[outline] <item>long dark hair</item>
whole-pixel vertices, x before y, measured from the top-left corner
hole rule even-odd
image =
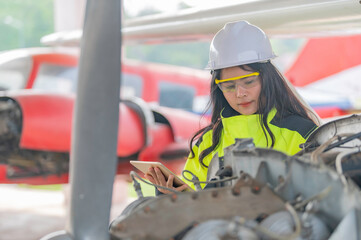
[[[259,72],[261,80],[261,90],[258,103],[258,111],[260,118],[261,126],[267,141],[267,146],[274,147],[275,142],[275,138],[267,123],[268,113],[275,107],[277,111],[277,117],[281,119],[288,115],[295,114],[312,121],[308,114],[314,114],[301,103],[288,86],[282,75],[274,65],[269,61],[262,63],[254,63],[238,66],[244,70]],[[222,92],[215,83],[216,78],[220,79],[221,70],[214,70],[212,76],[210,94],[210,100],[209,107],[212,107],[211,123],[207,126],[197,131],[191,139],[190,144],[191,158],[195,157],[192,147],[194,141],[199,139],[204,133],[212,129],[212,145],[200,153],[199,161],[204,167],[208,167],[203,163],[203,159],[217,147],[219,143],[223,127],[220,115],[221,111],[226,107],[230,107]],[[269,146],[268,132],[271,143]]]

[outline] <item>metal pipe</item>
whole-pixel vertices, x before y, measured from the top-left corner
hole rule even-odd
[[[99,1],[95,0],[87,0],[86,12],[83,37],[81,45],[81,52],[79,68],[79,77],[73,129],[70,171],[71,193],[70,212],[68,216],[66,229],[74,239],[85,239],[90,240],[109,239],[108,229],[114,177],[116,172],[117,157],[116,153],[119,117],[120,69],[121,36],[120,31],[120,0]]]
[[[109,223],[113,184],[116,171],[117,157],[116,153],[119,117],[120,69],[121,34],[119,29],[121,28],[120,9],[121,2],[117,0],[108,0],[104,1],[88,0],[86,9],[79,67],[78,85],[73,124],[70,172],[71,196],[70,206],[68,210],[66,231],[57,232],[43,239],[80,239],[93,240],[110,239],[108,228]]]

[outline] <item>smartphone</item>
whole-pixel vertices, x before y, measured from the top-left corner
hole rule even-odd
[[[131,164],[145,174],[147,173],[149,168],[152,167],[158,167],[161,171],[167,180],[170,174],[174,175],[174,184],[176,187],[187,183],[182,180],[175,174],[161,163],[159,162],[139,161],[130,161]],[[189,187],[185,190],[190,191],[194,191],[188,184],[187,186]]]

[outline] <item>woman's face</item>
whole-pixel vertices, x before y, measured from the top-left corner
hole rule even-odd
[[[261,90],[261,81],[260,76],[256,74],[246,77],[242,78],[238,78],[249,74],[256,73],[252,70],[247,71],[237,66],[222,69],[220,74],[221,80],[223,80],[235,78],[236,80],[223,81],[218,84],[223,93],[224,97],[232,108],[236,111],[243,115],[250,115],[256,113],[258,109],[258,105],[259,97]]]

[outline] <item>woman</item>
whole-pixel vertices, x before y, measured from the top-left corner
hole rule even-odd
[[[234,144],[236,138],[253,138],[256,147],[268,147],[292,155],[300,150],[299,145],[305,142],[309,134],[316,128],[318,123],[316,115],[308,108],[302,102],[289,86],[283,76],[270,61],[275,57],[268,38],[261,29],[244,21],[240,21],[226,24],[213,38],[210,49],[210,60],[208,66],[212,73],[211,94],[212,115],[210,124],[196,133],[190,142],[191,152],[184,169],[189,171],[198,177],[199,181],[205,181],[207,176],[207,168],[213,156],[217,153],[222,158],[224,148]],[[178,191],[184,190],[185,186],[173,188],[173,176],[166,181],[158,169],[151,168],[146,175],[147,179],[156,184],[172,188]],[[165,194],[169,192],[163,189],[157,189]],[[186,181],[193,189],[194,183]]]

